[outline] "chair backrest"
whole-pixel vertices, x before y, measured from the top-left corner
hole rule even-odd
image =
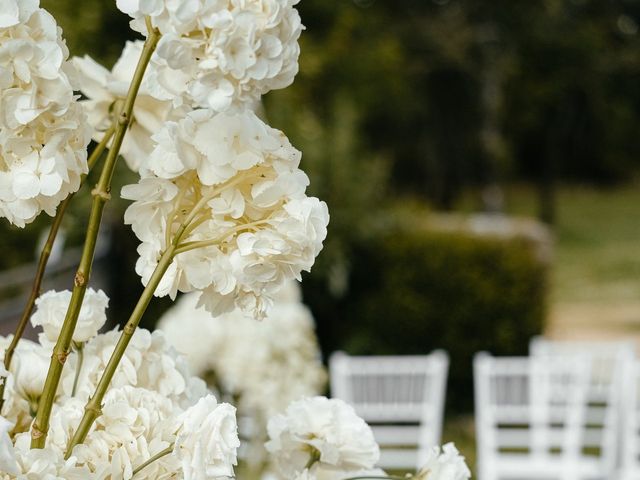
[[[510,477],[523,479],[536,477],[531,467],[554,465],[561,479],[563,472],[576,471],[582,456],[582,436],[585,423],[585,407],[589,376],[589,365],[572,358],[562,360],[530,357],[493,357],[483,352],[475,355],[474,364],[475,409],[478,453],[478,471],[480,479],[499,478],[500,463],[517,457],[516,468],[523,467],[521,472],[510,471]]]
[[[626,373],[635,360],[635,348],[633,342],[627,341],[556,341],[534,336],[530,344],[530,354],[535,357],[560,358],[572,356],[590,363],[589,382],[586,401],[586,416],[587,426],[582,437],[583,449],[598,457],[606,471],[613,471],[620,462],[620,446],[623,441],[622,432],[627,421],[623,416]]]
[[[635,361],[628,366],[625,372],[623,412],[622,416],[623,420],[622,425],[623,439],[622,464],[621,473],[619,477],[620,480],[637,480],[640,476],[640,362]]]
[[[438,350],[428,355],[418,356],[350,356],[342,352],[334,352],[329,361],[332,397],[343,399],[354,407],[359,416],[369,423],[381,448],[380,468],[393,469],[418,469],[425,458],[429,448],[440,443],[446,383],[449,363],[448,354]]]

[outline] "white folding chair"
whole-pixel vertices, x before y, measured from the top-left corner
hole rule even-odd
[[[617,478],[620,480],[636,480],[640,479],[640,362],[634,361],[625,371],[624,393],[623,426],[622,430],[623,434],[622,464]]]
[[[361,417],[370,424],[381,451],[380,467],[384,469],[419,469],[429,448],[440,443],[446,383],[449,363],[448,354],[439,350],[425,356],[350,356],[342,352],[334,352],[329,361],[332,396],[349,402]]]
[[[612,472],[619,467],[621,460],[621,451],[625,448],[623,434],[627,421],[623,414],[624,410],[625,372],[629,372],[635,358],[635,348],[632,341],[556,341],[534,336],[530,344],[530,352],[531,356],[554,358],[572,356],[588,361],[590,365],[589,381],[586,402],[587,427],[582,438],[583,449],[599,457],[605,471]]]
[[[474,357],[474,374],[478,460],[478,480],[538,480],[543,479],[566,480],[599,479],[609,478],[609,473],[599,457],[591,455],[583,449],[583,437],[587,426],[586,405],[591,367],[589,362],[574,357],[556,358],[540,357],[493,357],[483,352]]]

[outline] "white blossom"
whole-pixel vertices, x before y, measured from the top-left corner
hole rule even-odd
[[[51,290],[40,296],[35,302],[36,310],[31,318],[31,322],[34,327],[43,326],[44,339],[50,342],[56,342],[63,324],[72,295],[70,291],[66,290],[59,292]],[[106,310],[109,300],[105,293],[101,290],[96,291],[88,287],[84,297],[73,336],[73,342],[83,343],[94,337],[106,321]]]
[[[151,332],[140,328],[135,331],[122,359],[110,383],[111,388],[131,386],[157,392],[171,400],[178,407],[188,406],[207,393],[204,382],[190,374],[185,359],[174,350],[167,341],[165,335],[159,331]],[[115,329],[90,339],[84,347],[84,361],[77,383],[75,396],[85,401],[92,395],[112,354],[121,332]],[[78,357],[72,354],[68,359],[64,372],[70,372],[61,380],[61,388],[65,395],[72,396]]]
[[[297,281],[290,281],[275,295],[274,304],[265,319],[259,323],[237,310],[215,317],[202,308],[197,307],[197,294],[186,294],[160,319],[158,326],[177,349],[186,356],[192,372],[206,378],[212,373],[222,392],[236,399],[239,410],[245,415],[256,415],[265,419],[285,409],[290,402],[304,396],[314,395],[322,391],[326,378],[314,329],[314,322],[310,310],[301,303],[299,287]]]
[[[75,100],[70,79],[71,65],[67,62],[68,52],[55,21],[48,12],[37,7],[37,1],[20,2],[16,13],[16,2],[5,0],[0,9],[0,94],[0,215],[21,228],[43,211],[54,216],[57,205],[71,193],[79,190],[81,174],[87,173],[87,145],[90,140],[90,131],[85,122],[85,113]]]
[[[10,368],[12,383],[12,387],[17,395],[26,400],[36,405],[43,389],[50,362],[51,350],[28,340],[21,339],[16,348]]]
[[[192,0],[185,2],[173,0],[118,0],[117,5],[120,10],[134,18],[132,28],[146,35],[147,31],[143,18],[149,16],[154,27],[163,34],[157,49],[159,61],[164,61],[164,73],[161,66],[157,79],[166,91],[172,91],[177,99],[186,96],[194,106],[207,107],[219,111],[250,106],[262,95],[273,89],[283,88],[289,85],[298,71],[299,44],[298,39],[303,28],[298,12],[294,7],[300,0]]]
[[[18,466],[12,441],[9,434],[12,429],[14,424],[0,415],[0,471],[15,475],[18,474]]]
[[[225,477],[233,477],[233,467],[237,462],[237,449],[240,444],[237,432],[237,427],[234,407],[226,403],[218,404],[214,396],[209,395],[201,399],[181,416],[181,425],[175,442],[174,453],[180,459],[185,480],[204,480]]]
[[[78,72],[78,77],[81,91],[88,99],[81,102],[87,112],[89,124],[93,127],[93,139],[99,142],[113,122],[124,102],[139,59],[143,48],[143,41],[127,41],[121,56],[110,72],[86,54],[83,58],[74,57],[72,61]],[[159,93],[161,89],[152,79],[158,77],[154,70],[156,62],[151,62],[148,66],[135,102],[130,126],[121,146],[120,153],[132,170],[136,171],[153,149],[151,135],[160,129],[163,123],[170,118],[177,118],[185,113],[185,109],[174,109],[171,98]]]
[[[257,318],[263,318],[272,301],[272,295],[287,280],[300,278],[300,272],[311,268],[326,236],[329,217],[326,204],[304,194],[309,179],[298,167],[300,155],[282,133],[265,125],[253,112],[231,115],[202,110],[193,112],[180,122],[170,122],[153,137],[157,143],[139,183],[123,187],[122,196],[135,202],[126,210],[125,219],[141,241],[136,270],[146,285],[161,256],[187,217],[191,218],[188,233],[181,238],[181,244],[198,246],[181,252],[176,256],[155,292],[157,296],[170,295],[173,299],[178,291],[203,291],[199,302],[214,314],[226,313],[236,307]]]
[[[447,443],[442,448],[442,453],[439,446],[434,447],[428,452],[426,462],[414,477],[418,480],[467,480],[471,477],[471,473],[465,462],[464,457],[460,455],[453,443]]]
[[[318,455],[317,468],[347,472],[373,468],[379,457],[379,448],[368,425],[357,415],[351,406],[339,399],[328,399],[324,397],[312,397],[301,399],[290,404],[284,413],[270,418],[268,425],[269,440],[266,444],[267,450],[272,454],[275,465],[286,478],[293,478],[304,469],[314,454]]]

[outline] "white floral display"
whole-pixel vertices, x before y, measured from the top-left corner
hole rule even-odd
[[[54,216],[58,204],[70,194],[79,188],[81,175],[87,173],[87,147],[91,134],[84,112],[74,97],[71,81],[73,66],[67,61],[68,51],[54,18],[34,1],[9,0],[2,2],[0,10],[0,131],[0,215],[21,228],[35,219],[43,211]]]
[[[145,36],[145,41],[128,42],[112,71],[88,57],[70,59],[60,28],[36,0],[0,0],[0,215],[21,228],[43,212],[56,217],[42,251],[32,290],[15,334],[0,339],[0,480],[220,480],[234,478],[240,443],[234,405],[220,401],[196,373],[215,372],[221,392],[243,409],[269,416],[267,448],[283,480],[342,480],[356,476],[388,477],[375,467],[380,452],[369,427],[345,402],[314,396],[325,382],[311,314],[302,304],[295,280],[311,268],[326,238],[329,215],[326,203],[305,194],[310,181],[300,167],[301,156],[284,134],[259,119],[252,111],[263,93],[290,85],[298,69],[298,39],[303,28],[293,0],[116,0],[113,5],[132,18],[131,27]],[[112,197],[111,183],[120,154],[140,178],[122,189],[121,196],[132,201],[123,218],[141,241],[136,269],[145,287],[127,322],[103,333],[109,300],[105,292],[88,287],[105,204]],[[78,190],[89,167],[102,170],[93,190],[83,249],[71,291],[49,291],[38,297],[49,254],[66,208],[57,207]],[[443,453],[434,448],[415,477],[420,480],[466,480],[469,471],[454,446],[445,445]],[[178,292],[187,293],[161,324],[166,333],[138,328],[153,295],[175,298]],[[37,342],[22,338],[27,322],[41,329]],[[88,163],[87,146],[92,137],[97,143]],[[103,163],[96,162],[107,148]],[[189,361],[178,350],[191,354]]]
[[[71,292],[67,290],[61,292],[49,291],[39,297],[35,302],[36,311],[31,317],[31,322],[34,327],[42,326],[45,339],[51,342],[55,342],[61,330],[68,305],[71,299]],[[78,321],[73,337],[73,342],[83,343],[94,337],[106,322],[106,309],[108,305],[108,298],[102,290],[95,291],[90,287],[86,293],[79,316]],[[41,344],[45,342],[41,338]]]
[[[159,63],[164,63],[157,75],[158,82],[166,90],[174,93],[174,97],[188,102],[195,106],[210,108],[218,112],[234,109],[242,109],[252,105],[264,94],[271,90],[283,88],[291,84],[298,70],[299,37],[303,28],[298,12],[294,7],[300,0],[193,0],[185,2],[175,1],[117,0],[118,9],[134,18],[132,28],[146,35],[145,16],[150,17],[152,25],[161,31],[162,39],[158,47]]]
[[[121,56],[110,72],[86,54],[83,58],[75,57],[71,60],[77,71],[81,91],[88,99],[80,101],[88,114],[88,121],[93,129],[93,140],[98,141],[102,140],[111,123],[114,114],[127,95],[127,91],[143,48],[143,41],[127,41]],[[134,109],[132,124],[119,152],[131,170],[138,172],[141,164],[150,154],[154,146],[150,136],[162,127],[165,121],[179,118],[190,109],[185,105],[180,108],[174,108],[171,95],[163,92],[158,83],[153,81],[155,70],[155,62],[152,62],[142,84]]]
[[[316,467],[343,472],[355,472],[373,468],[379,459],[380,452],[370,427],[358,416],[350,405],[339,399],[328,399],[324,397],[307,397],[291,403],[284,413],[276,415],[269,420],[268,427],[269,440],[266,445],[267,450],[272,454],[275,465],[285,478],[291,478],[309,468],[310,458],[317,457]]]
[[[236,400],[238,408],[245,414],[265,419],[284,410],[290,402],[304,396],[314,395],[323,391],[326,381],[326,373],[322,364],[311,312],[301,301],[301,291],[296,281],[290,281],[276,294],[273,306],[264,320],[258,323],[238,310],[215,317],[202,308],[197,308],[197,296],[190,294],[184,295],[161,319],[158,326],[177,350],[185,355],[192,372],[204,378],[215,378],[215,388],[225,396]]]
[[[213,314],[218,315],[239,308],[256,318],[264,318],[273,294],[288,280],[300,277],[300,272],[311,268],[326,236],[329,218],[326,204],[304,193],[309,182],[305,173],[298,168],[301,156],[282,133],[266,125],[251,111],[235,114],[215,114],[208,110],[196,110],[178,122],[166,122],[162,130],[151,138],[157,143],[141,173],[140,183],[123,187],[122,196],[134,201],[125,214],[125,219],[142,242],[138,250],[140,257],[135,269],[146,284],[154,272],[160,257],[183,224],[190,221],[193,226],[184,237],[184,243],[197,248],[184,250],[177,255],[156,290],[156,295],[175,297],[178,291],[201,291],[200,303]]]

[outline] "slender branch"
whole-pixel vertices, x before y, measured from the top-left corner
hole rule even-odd
[[[171,243],[161,256],[150,278],[124,328],[98,383],[94,393],[85,406],[85,411],[77,429],[67,447],[65,458],[69,458],[74,447],[83,442],[96,418],[102,414],[102,401],[127,347],[159,284],[174,258],[178,247],[190,223],[196,216],[198,212],[205,202],[198,202],[178,229]]]
[[[77,363],[75,375],[72,390],[71,397],[75,397],[80,376],[83,365],[84,353],[84,344],[80,343],[76,345],[77,357]]]
[[[58,207],[46,241],[40,256],[35,276],[32,285],[31,291],[19,322],[17,325],[11,342],[4,353],[4,369],[9,370],[15,350],[26,328],[28,321],[31,316],[36,300],[39,296],[41,291],[41,287],[45,272],[52,249],[67,208],[75,193],[71,193]],[[93,150],[87,161],[89,171],[93,168],[104,151],[112,137],[115,130],[115,125],[112,125],[105,133],[103,138]],[[4,381],[0,386],[0,413],[3,405],[4,387]]]
[[[170,445],[170,446],[159,452],[155,455],[151,457],[146,461],[134,469],[132,473],[132,477],[134,476],[149,465],[159,459],[173,452],[174,444]]]
[[[244,224],[238,225],[235,227],[226,231],[221,235],[208,240],[186,242],[179,245],[175,253],[176,255],[182,253],[192,250],[216,245],[226,238],[242,231],[251,229],[267,223],[269,221],[262,220]]]
[[[49,368],[35,421],[32,426],[31,437],[31,448],[43,448],[45,445],[51,411],[65,361],[68,355],[72,338],[90,275],[101,221],[105,205],[110,197],[110,186],[119,152],[126,132],[131,120],[134,104],[147,66],[160,38],[160,33],[152,29],[148,34],[126,98],[116,126],[111,147],[108,154],[98,183],[92,192],[93,200],[84,246],[79,266],[75,275],[72,296],[61,331],[53,351]]]
[[[131,339],[164,274],[173,260],[175,246],[175,242],[164,252],[159,261],[120,336],[113,352],[104,370],[93,395],[88,401],[85,407],[85,411],[77,429],[67,448],[66,458],[70,457],[73,447],[83,442],[96,418],[101,415],[102,401],[112,379]]]

